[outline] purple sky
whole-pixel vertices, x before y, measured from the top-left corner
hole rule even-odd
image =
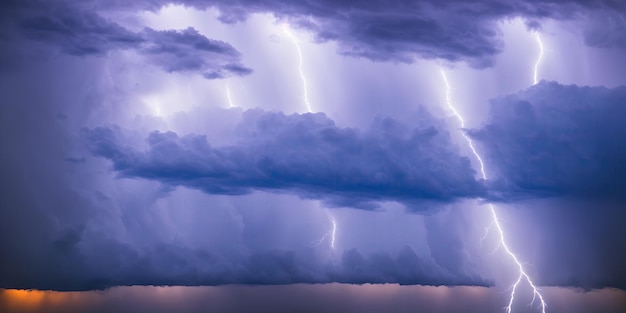
[[[168,310],[203,311],[211,294],[222,294],[214,311],[363,311],[405,311],[417,309],[422,298],[429,312],[451,312],[474,306],[479,312],[504,312],[519,271],[507,248],[514,253],[530,278],[541,290],[550,312],[618,312],[626,309],[626,141],[626,57],[626,6],[619,1],[497,1],[382,1],[148,0],[135,1],[9,0],[0,4],[0,184],[0,289],[0,310],[113,311],[124,305],[150,310],[152,293],[166,298]],[[521,283],[513,312],[542,312],[528,284]],[[43,295],[31,293],[21,298],[10,289],[51,290],[61,300],[40,301],[35,310],[25,303]],[[483,162],[488,180],[482,179],[480,164],[465,138],[470,138]],[[504,246],[489,209],[493,207],[506,239]],[[235,306],[246,298],[255,309]],[[449,103],[465,121],[463,129]],[[77,308],[71,297],[85,298]],[[441,301],[431,294],[444,293]]]

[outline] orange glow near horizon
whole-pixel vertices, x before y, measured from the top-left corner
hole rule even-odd
[[[16,309],[22,308],[27,309],[34,309],[39,307],[44,300],[46,296],[46,292],[37,290],[31,290],[10,289],[0,291],[0,299],[8,304],[9,308]]]
[[[69,304],[78,304],[88,302],[93,302],[94,298],[94,292],[66,292],[42,290],[24,289],[0,289],[0,311],[17,312],[39,312],[46,308],[59,308],[67,306]]]
[[[117,313],[146,312],[204,312],[208,306],[222,312],[239,312],[261,307],[268,310],[278,312],[287,312],[296,311],[302,308],[314,307],[320,312],[335,311],[340,308],[349,311],[374,312],[378,309],[388,307],[397,312],[411,312],[416,306],[431,312],[465,312],[468,307],[475,308],[474,312],[492,312],[502,307],[501,290],[494,288],[466,286],[449,287],[443,286],[403,286],[396,284],[366,284],[360,285],[332,283],[315,285],[302,284],[290,285],[258,286],[238,285],[190,287],[186,286],[134,286],[114,287],[107,290],[70,292],[10,289],[0,289],[0,312],[6,313],[53,312],[75,313],[84,312],[113,312]],[[594,308],[602,312],[623,312],[626,307],[626,291],[614,289],[604,289],[586,292],[577,289],[554,287],[543,288],[552,301],[554,312],[588,313],[584,308]],[[245,302],[250,306],[241,306]]]

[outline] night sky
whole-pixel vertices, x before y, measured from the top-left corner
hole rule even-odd
[[[0,312],[605,312],[626,313],[626,2],[618,0],[102,0],[2,0],[0,12]]]

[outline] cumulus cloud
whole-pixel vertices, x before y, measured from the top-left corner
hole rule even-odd
[[[156,10],[169,4],[181,4],[199,9],[216,8],[221,12],[220,20],[227,23],[242,22],[253,13],[272,13],[280,20],[313,32],[319,41],[334,41],[338,43],[340,53],[379,61],[410,62],[415,58],[440,59],[455,62],[465,62],[475,67],[484,67],[492,65],[495,57],[503,48],[503,39],[496,23],[504,19],[519,17],[525,18],[536,28],[542,19],[578,20],[583,16],[586,20],[586,41],[589,45],[603,47],[624,47],[624,40],[619,31],[624,28],[623,16],[626,8],[622,2],[609,0],[531,1],[527,0],[505,1],[493,0],[471,1],[440,1],[432,0],[370,1],[365,2],[316,0],[312,1],[254,1],[246,0],[232,1],[208,0],[109,1],[93,0],[88,2],[68,1],[58,1],[67,9],[50,12],[45,16],[33,16],[25,23],[31,36],[71,44],[64,49],[73,54],[97,53],[110,46],[127,47],[142,38],[116,25],[107,25],[107,21],[93,12],[94,9],[106,11],[123,9],[133,11]],[[26,1],[9,1],[2,6],[9,9],[22,8],[19,12],[32,11],[41,11],[41,7],[50,6],[45,2],[30,0]],[[225,75],[219,71],[205,73],[206,78],[219,78]],[[86,31],[84,39],[77,42],[80,30]],[[246,74],[250,71],[230,72],[224,67],[224,73]],[[606,32],[606,26],[612,31]]]
[[[191,27],[181,30],[155,30],[147,27],[139,31],[133,31],[105,18],[92,9],[83,9],[68,2],[59,2],[56,6],[48,2],[30,1],[10,1],[3,6],[8,11],[3,14],[5,20],[2,24],[5,28],[0,38],[10,44],[43,44],[45,51],[51,47],[73,56],[104,56],[111,51],[132,50],[146,57],[149,62],[169,72],[189,72],[198,73],[208,79],[225,78],[229,76],[244,76],[250,74],[252,70],[241,64],[241,54],[229,43],[208,38]]]
[[[143,5],[133,2],[132,7],[141,7],[154,10],[168,3],[182,4],[200,9],[214,7],[220,9],[222,21],[228,23],[242,22],[253,13],[271,13],[281,20],[313,32],[319,41],[334,41],[338,43],[340,53],[379,61],[410,62],[415,58],[440,59],[456,62],[465,62],[475,67],[483,67],[492,65],[495,55],[503,50],[503,39],[496,23],[500,20],[517,17],[528,19],[530,25],[537,25],[542,19],[577,19],[582,16],[600,15],[622,16],[626,8],[620,1],[604,0],[534,1],[526,0],[504,1],[496,0],[462,1],[414,0],[356,2],[349,0],[330,1],[326,0],[297,1],[241,0],[236,1],[208,0],[161,0],[157,1],[144,1]],[[616,31],[614,38],[601,37],[601,45],[609,45],[612,40],[623,41]],[[106,6],[129,6],[121,2],[107,3]],[[607,20],[597,19],[602,24]]]
[[[239,63],[240,54],[236,49],[226,42],[210,39],[202,35],[196,30],[191,27],[181,31],[170,30],[158,31],[148,28],[144,29],[143,33],[146,43],[140,47],[140,51],[154,63],[169,72],[200,72],[207,79],[224,78],[232,75],[245,76],[253,71]]]
[[[210,0],[104,1],[68,1],[58,1],[65,9],[50,11],[42,15],[24,14],[30,18],[19,23],[27,30],[28,37],[63,44],[64,51],[75,54],[101,53],[115,47],[126,48],[150,37],[150,32],[142,36],[128,31],[96,14],[93,10],[114,11],[121,9],[133,12],[144,10],[156,10],[169,4],[181,4],[199,9],[216,8],[221,12],[220,20],[227,23],[242,22],[253,13],[273,13],[279,20],[313,32],[318,41],[336,41],[340,53],[379,61],[410,62],[416,58],[441,59],[453,62],[465,62],[475,67],[485,67],[493,64],[495,55],[502,51],[504,43],[497,23],[502,20],[517,17],[527,18],[529,24],[538,27],[542,19],[579,20],[582,16],[586,21],[586,40],[589,45],[604,47],[624,47],[624,39],[619,30],[624,28],[623,16],[626,8],[622,2],[608,0],[532,1],[527,0],[505,1],[493,0],[471,1],[402,0],[398,1],[369,1],[365,2],[316,0],[312,1],[288,1],[246,0],[232,1]],[[3,7],[20,12],[20,18],[24,12],[43,12],[41,8],[49,6],[48,2],[30,1],[8,1]],[[247,68],[243,71],[229,71],[228,66],[203,73],[206,78],[221,78],[227,74],[242,75],[250,73]],[[194,56],[203,51],[187,47],[185,54],[192,58],[174,63],[179,66],[197,61]],[[227,62],[231,67],[245,68],[235,62]]]
[[[622,120],[626,113],[626,87],[615,88],[566,86],[553,82],[544,82],[521,92],[494,100],[491,104],[491,112],[488,123],[480,129],[471,132],[472,136],[481,142],[489,161],[499,173],[494,188],[505,193],[529,196],[559,196],[597,198],[623,198],[626,193],[626,143],[623,139],[626,135],[626,125]]]
[[[468,159],[459,155],[446,132],[438,121],[423,112],[423,124],[410,127],[390,118],[379,118],[366,130],[337,127],[332,120],[321,113],[288,115],[258,110],[246,111],[238,130],[239,141],[232,146],[212,147],[205,136],[192,134],[181,136],[173,132],[152,132],[146,140],[148,147],[143,151],[124,144],[120,129],[102,127],[85,130],[86,139],[94,154],[109,159],[120,176],[156,180],[168,185],[195,188],[211,194],[245,194],[255,190],[264,190],[295,193],[306,198],[320,198],[331,204],[365,208],[374,206],[373,201],[396,201],[410,203],[421,200],[448,202],[460,198],[481,196],[484,192],[480,183],[476,181]]]
[[[595,12],[587,17],[586,22],[586,26],[584,29],[585,43],[590,46],[604,48],[618,48],[622,49],[626,48],[626,20],[624,16],[624,10],[620,11],[607,11]]]

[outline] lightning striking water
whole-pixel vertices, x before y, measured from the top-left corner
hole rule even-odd
[[[293,34],[287,24],[283,24],[283,29],[284,31],[296,47],[299,58],[299,73],[303,86],[303,90],[304,94],[303,96],[308,112],[312,112],[312,111],[308,96],[308,90],[306,78],[302,69],[303,65],[303,58],[301,49],[299,43],[297,39]]]
[[[538,68],[542,60],[544,52],[544,49],[542,41],[540,36],[538,32],[535,33],[535,38],[538,44],[539,48],[539,52],[540,52],[536,62],[534,66],[534,73],[533,80],[535,86],[538,82]]]
[[[226,92],[229,105],[229,108],[231,108],[235,107],[231,96],[231,92],[229,87],[227,84],[226,88]]]
[[[494,206],[490,202],[488,205],[493,219],[492,224],[496,227],[499,237],[498,245],[504,249],[504,250],[515,263],[519,274],[516,281],[510,286],[511,292],[509,302],[506,308],[506,313],[511,313],[517,289],[522,281],[526,281],[533,291],[533,298],[531,304],[535,302],[538,297],[542,313],[545,313],[547,305],[540,291],[531,279],[524,269],[523,265],[509,247],[505,240],[505,236]],[[459,122],[462,128],[465,128],[465,124],[464,120],[460,114],[452,104],[450,92],[450,86],[445,72],[441,69],[441,74],[446,86],[446,102],[448,107],[453,113]],[[485,171],[484,162],[476,149],[471,138],[463,131],[462,135],[466,139],[471,150],[474,156],[480,165],[480,172],[483,180],[487,180],[487,176]],[[536,66],[535,68],[535,84],[536,82]],[[543,47],[541,51],[543,52]]]

